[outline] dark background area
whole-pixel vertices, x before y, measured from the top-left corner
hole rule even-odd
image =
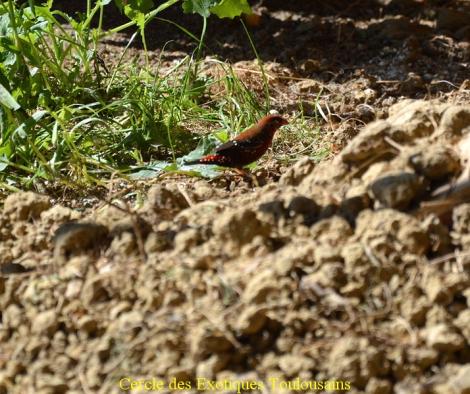
[[[454,89],[470,76],[470,5],[464,1],[423,1],[403,0],[381,1],[364,0],[358,1],[301,1],[264,0],[250,3],[255,13],[261,16],[259,26],[248,26],[262,61],[276,62],[293,69],[299,76],[313,78],[326,82],[333,80],[341,83],[355,75],[364,75],[376,80],[391,80],[406,81],[412,72],[414,80],[407,88],[399,87],[395,93],[410,97],[429,92]],[[216,56],[222,60],[233,62],[254,59],[254,54],[240,20],[219,20],[215,17],[210,17],[205,42],[205,55]],[[165,50],[169,55],[173,51],[192,52],[197,44],[174,25],[156,19],[149,24],[146,34],[148,49],[158,51],[166,44]],[[184,15],[178,3],[158,16],[173,21],[199,36],[202,24],[199,15]],[[107,7],[104,28],[111,28],[128,21],[113,5]],[[83,12],[84,2],[61,1],[56,6],[69,13]],[[427,86],[430,82],[441,80],[450,82]],[[129,37],[134,33],[135,27],[123,32]],[[118,45],[123,43],[110,38],[107,43]],[[142,45],[136,39],[133,45],[138,48]]]

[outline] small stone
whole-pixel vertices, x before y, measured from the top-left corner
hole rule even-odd
[[[207,359],[198,363],[196,371],[196,375],[198,378],[213,379],[217,373],[221,371],[226,367],[230,360],[230,354],[213,354]]]
[[[189,203],[185,198],[180,189],[178,184],[165,184],[167,185],[158,184],[151,187],[148,193],[147,200],[143,210],[148,212],[152,212],[158,215],[159,218],[169,219],[175,216],[176,214],[189,207]]]
[[[470,203],[468,203],[459,205],[453,209],[452,215],[453,231],[452,236],[454,239],[454,243],[459,244],[463,250],[467,250],[470,246]]]
[[[279,182],[280,186],[296,186],[300,184],[302,180],[308,176],[312,172],[315,167],[315,162],[309,157],[302,157],[280,177]]]
[[[20,192],[11,194],[5,199],[3,210],[4,215],[10,218],[11,221],[24,221],[39,218],[42,212],[50,208],[51,205],[48,197],[32,192]]]
[[[380,379],[373,377],[374,378],[370,379],[366,386],[365,391],[366,393],[371,394],[387,394],[392,392],[392,385],[388,380]]]
[[[134,328],[138,328],[142,326],[144,319],[143,313],[139,311],[136,310],[132,311],[124,312],[119,315],[116,321],[119,332],[123,333],[128,332],[134,329]]]
[[[314,363],[312,359],[301,355],[295,354],[287,354],[279,357],[279,368],[283,371],[286,376],[297,376],[304,371],[308,371],[314,368]]]
[[[459,273],[452,273],[444,274],[430,270],[423,279],[422,287],[430,302],[434,304],[448,305],[453,299],[455,294],[460,290],[465,287],[468,282],[466,278]]]
[[[232,343],[229,339],[226,333],[212,327],[204,325],[199,325],[191,332],[191,349],[193,354],[198,357],[203,357],[208,354],[213,353],[219,354],[229,352],[233,347]]]
[[[350,225],[346,220],[339,216],[334,215],[330,218],[321,220],[317,222],[312,226],[311,231],[311,235],[313,239],[319,243],[332,246],[339,246],[343,244],[352,234],[352,229]]]
[[[443,133],[447,134],[450,136],[460,136],[465,128],[470,127],[470,105],[465,106],[450,106],[443,114],[439,126],[438,134]]]
[[[60,205],[56,205],[41,213],[41,219],[45,222],[49,224],[55,224],[67,222],[80,219],[80,213],[69,208]]]
[[[57,376],[50,374],[41,374],[36,377],[37,382],[37,386],[36,386],[40,393],[64,394],[68,392],[69,387],[66,381],[63,377]]]
[[[350,282],[341,288],[340,291],[341,294],[347,297],[360,297],[366,289],[367,285],[365,281],[361,282]]]
[[[435,104],[424,100],[401,100],[389,109],[390,116],[387,120],[392,126],[388,135],[389,138],[400,144],[409,144],[419,139],[430,136],[434,131],[439,116],[438,109]]]
[[[460,312],[458,316],[454,321],[455,326],[459,328],[468,343],[470,343],[470,309],[466,309],[461,312]]]
[[[273,275],[272,271],[267,270],[259,273],[249,280],[243,293],[242,297],[244,301],[248,304],[260,304],[266,302],[268,298],[272,295],[278,293],[279,283]]]
[[[289,216],[292,217],[296,215],[300,215],[303,217],[303,221],[306,226],[311,225],[315,221],[318,216],[320,209],[318,205],[315,201],[305,196],[299,195],[294,197],[285,203],[287,204],[286,210]]]
[[[76,280],[70,280],[67,285],[66,290],[64,295],[66,299],[70,300],[75,299],[80,295],[80,292],[82,288],[82,280],[74,279]]]
[[[106,226],[98,224],[85,222],[81,223],[77,222],[69,222],[60,226],[56,231],[53,238],[54,248],[54,256],[57,261],[63,261],[68,259],[71,255],[80,254],[87,250],[102,246],[108,245],[109,241],[108,236],[109,232]]]
[[[209,182],[203,180],[196,182],[194,185],[194,193],[198,201],[204,201],[209,200],[214,196],[215,192],[214,188],[212,187],[211,186]]]
[[[3,325],[7,328],[13,329],[17,329],[24,321],[24,311],[17,304],[11,304],[3,310],[2,319]]]
[[[450,378],[449,384],[451,388],[452,387],[456,394],[470,394],[470,364],[467,364],[460,366],[458,373],[454,376]]]
[[[300,269],[304,269],[313,265],[314,263],[313,254],[316,244],[309,240],[299,240],[289,244],[275,252],[271,259],[266,260],[270,262],[269,265],[276,275],[283,278],[287,277],[293,270]],[[263,274],[269,272],[263,270]]]
[[[294,92],[301,93],[316,93],[320,92],[323,88],[323,84],[315,80],[309,79],[305,80],[303,80],[296,83],[291,86],[291,88]]]
[[[304,288],[328,288],[337,289],[346,284],[346,277],[344,273],[344,268],[343,264],[339,263],[327,263],[320,265],[319,270],[311,274],[309,274],[303,277],[300,286]]]
[[[342,260],[339,250],[336,248],[334,248],[320,244],[321,245],[316,245],[313,251],[313,255],[316,266],[320,267],[325,264],[330,263],[336,263]]]
[[[259,211],[263,213],[263,214],[267,214],[271,216],[276,221],[287,216],[287,214],[283,201],[279,200],[271,200],[273,201],[269,201],[261,203],[258,207]]]
[[[454,352],[460,350],[465,346],[465,342],[464,338],[453,329],[445,323],[441,323],[427,328],[424,330],[424,334],[427,345],[438,351],[450,352]]]
[[[100,277],[98,276],[88,280],[84,285],[81,293],[81,297],[85,305],[91,305],[96,303],[103,302],[109,299],[108,293]]]
[[[161,252],[170,248],[173,244],[174,232],[170,231],[160,231],[158,232],[153,232],[149,234],[145,241],[144,246],[145,253],[148,255],[154,253]]]
[[[321,62],[315,59],[308,59],[301,65],[301,69],[308,73],[321,72],[324,68],[324,67],[321,63]]]
[[[358,165],[364,161],[376,156],[380,157],[381,154],[388,149],[388,145],[385,139],[386,136],[389,135],[392,127],[389,122],[383,120],[379,120],[369,124],[354,138],[349,143],[342,151],[340,157],[343,162]]]
[[[89,335],[93,333],[97,330],[98,326],[98,324],[97,320],[90,316],[85,315],[78,320],[77,324],[77,328],[82,331]]]
[[[0,273],[3,275],[19,274],[32,271],[34,269],[30,268],[27,268],[20,264],[11,262],[10,263],[2,264],[0,267]]]
[[[439,352],[434,349],[427,348],[423,347],[418,348],[409,348],[407,351],[407,359],[411,362],[419,366],[423,370],[427,369],[436,362],[439,358]]]
[[[371,197],[375,199],[380,203],[382,207],[389,208],[393,208],[402,210],[407,208],[410,204],[423,190],[423,181],[417,174],[410,172],[390,172],[392,173],[385,174],[371,182],[369,186]]]
[[[247,335],[251,335],[255,334],[261,330],[265,325],[267,321],[267,315],[266,317],[267,308],[261,307],[254,305],[250,305],[243,310],[239,317],[237,321],[236,327],[242,334]]]
[[[415,325],[419,326],[423,324],[425,320],[426,314],[429,309],[428,300],[423,296],[418,297],[406,297],[402,302],[400,307],[401,313],[406,320]]]
[[[32,321],[31,326],[32,332],[37,334],[49,336],[53,335],[57,329],[59,324],[57,314],[55,310],[48,310],[50,311],[41,312],[37,315],[35,317]]]
[[[460,159],[454,150],[446,146],[438,145],[436,146],[428,146],[420,152],[410,157],[410,163],[417,172],[423,175],[428,179],[432,181],[437,181],[457,174],[461,170]]]
[[[412,95],[416,93],[425,87],[425,84],[421,76],[415,73],[410,72],[412,73],[409,73],[407,79],[400,83],[399,92],[402,95]]]
[[[347,219],[349,223],[354,223],[356,218],[360,212],[368,208],[370,208],[371,204],[371,200],[367,194],[360,195],[349,197],[342,200],[340,205],[339,214]]]
[[[174,240],[175,250],[179,252],[183,252],[195,247],[199,242],[201,238],[199,232],[195,229],[190,228],[180,232],[176,235]]]
[[[221,238],[229,240],[239,246],[249,243],[257,235],[268,236],[270,232],[270,226],[266,223],[261,222],[256,216],[256,213],[246,208],[244,208],[237,210],[227,211],[215,220],[213,226],[213,232]]]
[[[341,376],[341,379],[349,381],[356,387],[363,388],[372,377],[383,374],[387,369],[387,365],[385,361],[383,352],[373,346],[367,338],[361,338],[350,336],[343,336],[335,341],[335,344],[328,356],[328,363],[325,365],[330,376]]]

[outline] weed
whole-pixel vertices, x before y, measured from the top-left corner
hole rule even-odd
[[[172,170],[195,171],[183,168],[181,158],[197,148],[192,155],[213,148],[215,142],[225,140],[242,130],[264,115],[270,107],[269,85],[262,63],[248,30],[244,27],[262,72],[264,103],[241,80],[231,66],[216,59],[202,60],[207,20],[207,15],[202,15],[202,28],[199,38],[182,26],[170,21],[195,41],[195,51],[163,70],[161,60],[151,67],[146,47],[145,27],[158,13],[177,1],[169,0],[153,10],[122,8],[132,20],[107,32],[102,31],[103,12],[109,0],[87,1],[86,12],[75,17],[54,9],[52,0],[40,6],[34,5],[32,1],[22,5],[12,0],[0,3],[0,185],[5,189],[30,188],[45,181],[74,185],[100,184],[110,176],[118,174],[124,177],[136,170]],[[101,40],[111,32],[116,32],[134,25],[138,27],[115,64],[105,64],[99,55]],[[316,140],[316,134],[304,118],[291,125],[288,137],[282,139],[280,146],[286,147],[292,142]],[[137,59],[129,59],[128,49],[139,34],[144,45],[145,65],[141,66]],[[208,131],[215,134],[205,142],[197,143]],[[281,159],[288,162],[293,153],[286,153]],[[212,171],[200,170],[204,176]]]

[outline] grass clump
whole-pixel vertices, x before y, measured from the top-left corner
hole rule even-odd
[[[232,137],[220,130],[241,130],[254,122],[269,109],[269,89],[265,80],[262,101],[244,85],[230,66],[217,60],[200,61],[206,25],[205,16],[201,36],[197,39],[195,51],[162,72],[160,63],[150,66],[146,50],[144,67],[136,60],[124,61],[126,51],[139,32],[145,46],[144,30],[147,19],[137,19],[138,31],[132,36],[119,61],[114,65],[105,64],[98,53],[100,41],[106,33],[101,29],[104,10],[109,1],[87,2],[86,13],[73,17],[53,8],[51,0],[40,6],[32,3],[20,5],[11,0],[0,3],[0,187],[5,189],[32,188],[43,182],[55,182],[78,186],[101,183],[113,174],[125,176],[138,168],[178,169],[182,161],[177,159],[195,148],[200,137],[208,130],[219,130],[210,144],[199,144],[209,150],[215,141]],[[206,75],[201,71],[207,63],[218,69],[217,75]],[[117,31],[133,24],[128,23],[112,30]],[[223,94],[211,93],[216,86]]]

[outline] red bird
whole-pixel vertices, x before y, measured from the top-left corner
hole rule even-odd
[[[275,132],[282,126],[289,123],[281,115],[268,115],[264,117],[257,123],[238,135],[233,139],[217,147],[214,154],[210,154],[196,160],[187,162],[184,164],[210,164],[241,169],[245,166],[259,159],[267,150],[271,145]]]

